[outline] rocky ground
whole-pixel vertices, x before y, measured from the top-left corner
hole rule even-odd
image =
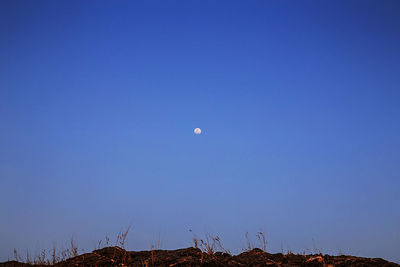
[[[143,266],[147,267],[158,266],[327,266],[400,266],[400,265],[383,260],[379,258],[365,258],[350,256],[332,256],[319,254],[309,255],[283,254],[282,253],[272,254],[256,249],[233,256],[229,254],[219,252],[212,254],[203,253],[199,248],[190,248],[175,250],[164,250],[142,251],[138,252],[132,251],[127,251],[119,247],[107,247],[95,251],[77,256],[55,264],[54,266]],[[12,261],[0,263],[0,266],[31,266],[33,265]]]

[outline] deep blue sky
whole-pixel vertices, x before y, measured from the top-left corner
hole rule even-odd
[[[208,232],[220,235],[224,244],[235,253],[243,247],[245,231],[254,233],[261,228],[267,233],[269,251],[291,250],[297,252],[316,247],[327,253],[345,253],[400,261],[400,5],[398,1],[127,1],[2,1],[0,7],[0,260],[6,260],[14,247],[34,253],[40,248],[49,248],[54,240],[61,245],[74,233],[80,247],[90,250],[107,233],[113,237],[119,229],[133,223],[128,240],[129,249],[147,249],[159,232],[165,249],[189,247],[191,239],[190,228],[199,235]],[[203,135],[193,135],[195,126],[203,129]]]

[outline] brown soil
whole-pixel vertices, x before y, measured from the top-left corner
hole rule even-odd
[[[190,248],[175,250],[158,250],[150,251],[130,252],[118,247],[107,247],[95,251],[77,256],[58,263],[54,266],[143,266],[147,267],[158,266],[211,266],[311,266],[400,266],[400,265],[383,260],[379,258],[365,258],[350,256],[334,256],[318,254],[312,255],[307,255],[285,254],[280,253],[274,254],[267,253],[259,249],[256,249],[233,256],[229,254],[219,252],[212,254],[207,254],[196,248]],[[13,261],[0,263],[0,266],[33,266],[31,265]]]

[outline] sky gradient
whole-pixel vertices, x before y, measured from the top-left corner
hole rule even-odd
[[[39,249],[64,244],[74,234],[79,246],[89,251],[107,232],[113,239],[120,228],[133,224],[128,240],[128,249],[148,249],[159,232],[165,250],[190,246],[190,228],[200,236],[206,232],[219,235],[226,247],[236,254],[243,247],[245,232],[266,231],[269,252],[280,252],[281,248],[298,252],[316,247],[324,253],[342,253],[400,261],[400,1],[210,1],[26,1],[2,0],[0,7],[0,262],[12,256],[13,248],[34,253]],[[203,130],[200,136],[192,132],[197,126]]]

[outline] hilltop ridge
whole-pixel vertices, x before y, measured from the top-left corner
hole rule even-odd
[[[242,253],[238,255],[232,255],[224,252],[206,253],[197,248],[192,247],[175,250],[128,251],[117,246],[113,247],[107,247],[64,260],[50,266],[143,266],[147,267],[152,266],[167,266],[171,267],[196,266],[277,266],[380,266],[400,266],[395,263],[389,262],[380,258],[365,258],[346,255],[334,256],[319,254],[302,255],[289,253],[285,254],[280,253],[272,254],[257,248]],[[0,267],[7,267],[48,266],[50,265],[35,265],[13,261],[0,263]]]

